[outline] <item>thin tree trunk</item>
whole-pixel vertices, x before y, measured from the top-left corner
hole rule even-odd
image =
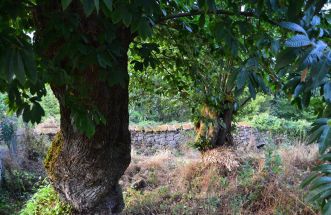
[[[215,137],[215,145],[216,147],[226,145],[232,145],[233,143],[233,138],[231,133],[232,127],[232,122],[233,110],[231,109],[227,109],[221,114],[220,118],[224,123],[225,127],[219,126],[218,125],[217,131]]]
[[[230,103],[230,108],[223,110],[218,114],[210,108],[208,106],[204,106],[201,111],[202,119],[196,126],[197,134],[196,140],[200,150],[204,151],[226,145],[229,146],[233,145],[232,127],[233,110]],[[222,121],[222,125],[219,124],[219,121]]]

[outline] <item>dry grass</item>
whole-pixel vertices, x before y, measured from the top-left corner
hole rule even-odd
[[[299,189],[299,184],[305,177],[311,166],[316,160],[316,147],[299,144],[294,146],[279,146],[271,150],[267,149],[259,151],[255,149],[244,151],[229,149],[221,149],[210,152],[201,156],[193,150],[185,149],[179,153],[176,151],[162,150],[151,156],[139,155],[133,151],[132,155],[133,161],[122,180],[125,188],[125,195],[127,206],[123,214],[255,214],[259,215],[280,214],[316,214],[315,209],[304,201],[304,190]],[[138,179],[143,179],[148,183],[146,187],[139,190],[130,189],[130,184]]]

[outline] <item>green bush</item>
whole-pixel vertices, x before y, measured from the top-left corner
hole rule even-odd
[[[39,180],[38,179],[34,174],[28,173],[30,172],[14,169],[5,169],[4,174],[4,176],[3,189],[7,189],[5,190],[9,191],[13,193],[11,194],[22,195],[26,192],[31,192],[35,183]]]
[[[273,116],[267,113],[262,113],[252,118],[251,123],[254,127],[261,131],[269,131],[274,134],[286,134],[293,137],[305,137],[310,126],[309,122],[305,120],[296,120],[298,121],[284,119]]]
[[[258,95],[257,94],[256,99],[252,100],[249,101],[246,106],[243,107],[240,111],[239,115],[243,117],[238,117],[241,118],[247,118],[249,119],[256,115],[260,114],[258,113],[268,112],[270,107],[271,96],[262,95]]]
[[[191,111],[187,104],[187,102],[182,100],[179,96],[164,96],[156,94],[143,91],[140,89],[131,89],[130,96],[129,112],[130,118],[130,122],[135,123],[139,123],[143,121],[151,121],[167,123],[173,121],[185,122],[190,119]]]
[[[32,197],[26,204],[24,208],[20,211],[19,215],[66,215],[71,214],[71,207],[61,201],[58,195],[55,191],[51,186],[52,185],[47,185],[45,186],[40,188]]]
[[[11,193],[2,189],[0,189],[0,214],[3,215],[11,215],[16,214],[17,211],[19,207],[20,206],[18,202],[11,197]]]
[[[279,118],[281,118],[293,120],[297,120],[304,119],[308,121],[313,121],[316,117],[315,111],[316,113],[320,107],[317,105],[321,103],[321,102],[319,98],[313,98],[311,99],[311,103],[312,103],[310,107],[302,110],[300,110],[297,106],[293,105],[289,99],[282,96],[278,96],[280,97],[275,97],[271,100],[269,105],[270,107],[270,114]]]

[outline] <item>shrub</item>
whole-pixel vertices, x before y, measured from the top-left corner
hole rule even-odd
[[[4,179],[4,188],[9,191],[13,193],[12,194],[16,193],[16,195],[21,195],[25,192],[27,192],[31,191],[34,185],[38,180],[35,175],[32,174],[26,171],[16,170],[17,169],[13,170],[5,170]]]
[[[39,136],[38,136],[34,133],[32,129],[26,126],[23,134],[21,142],[23,143],[26,157],[30,160],[37,161],[43,160],[50,146],[50,141],[48,137],[43,135]]]
[[[26,204],[24,208],[20,211],[19,215],[56,215],[66,215],[71,214],[71,207],[61,201],[58,195],[55,191],[51,186],[52,185],[47,185],[45,186],[40,188],[32,197]]]
[[[0,214],[3,215],[8,215],[17,214],[14,212],[17,212],[17,209],[19,206],[20,205],[15,202],[17,201],[13,201],[9,192],[2,190],[0,190]]]
[[[305,120],[299,120],[295,121],[283,119],[270,115],[267,113],[263,113],[256,116],[254,116],[251,122],[251,124],[259,130],[262,131],[269,131],[275,134],[287,134],[287,135],[295,137],[300,136],[306,136],[308,130],[310,126],[309,122]]]
[[[257,95],[256,98],[256,99],[249,101],[246,106],[242,106],[244,107],[240,110],[239,115],[249,119],[256,115],[260,114],[258,113],[268,112],[269,110],[270,105],[269,105],[271,98],[270,96],[261,95]]]

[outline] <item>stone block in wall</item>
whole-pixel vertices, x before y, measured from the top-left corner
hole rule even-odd
[[[172,140],[173,141],[169,141],[168,144],[170,147],[176,147],[177,143],[176,141]]]
[[[168,125],[168,131],[177,131],[180,127],[181,126],[172,125]]]
[[[169,141],[170,141],[174,140],[174,136],[170,133],[166,136],[166,140]]]
[[[154,136],[154,140],[156,141],[160,141],[158,140],[161,139],[160,134],[155,134]]]
[[[166,143],[167,142],[165,136],[164,138],[160,138],[159,141],[161,145],[165,145]]]
[[[182,129],[185,130],[190,130],[194,129],[194,125],[191,123],[186,123],[182,124]]]
[[[153,127],[151,126],[144,126],[144,129],[142,129],[146,132],[153,132]]]
[[[156,126],[155,131],[161,132],[165,132],[168,131],[168,126],[169,125],[166,124],[162,125]]]
[[[179,133],[175,133],[174,136],[174,138],[180,138],[182,135]]]

